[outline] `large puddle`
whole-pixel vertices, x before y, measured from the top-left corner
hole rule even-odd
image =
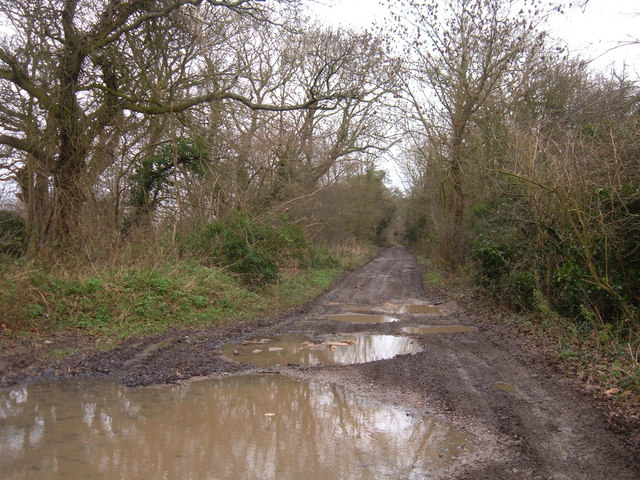
[[[426,417],[414,417],[395,407],[371,403],[336,386],[297,381],[279,376],[247,376],[205,381],[159,389],[129,389],[109,382],[60,383],[49,386],[18,387],[0,392],[0,470],[4,479],[64,479],[97,478],[122,479],[275,479],[324,478],[347,479],[398,478],[424,478],[451,466],[458,458],[474,449],[472,436]]]
[[[300,335],[286,335],[270,338],[259,338],[245,341],[241,343],[224,345],[221,352],[230,359],[263,367],[279,365],[284,366],[289,364],[300,365],[337,364],[350,364],[363,363],[392,358],[397,355],[412,354],[420,352],[421,348],[413,339],[403,336],[359,334],[348,334],[320,343],[311,343],[307,337]]]

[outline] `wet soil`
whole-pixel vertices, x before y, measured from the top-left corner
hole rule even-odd
[[[238,374],[275,373],[291,378],[341,386],[361,397],[397,406],[409,412],[428,414],[474,435],[477,447],[474,458],[458,464],[454,472],[428,478],[487,479],[640,479],[640,459],[625,441],[624,436],[611,430],[606,416],[591,396],[557,370],[548,356],[505,326],[465,310],[445,297],[429,296],[423,291],[419,267],[408,250],[399,246],[382,251],[373,261],[352,273],[304,308],[284,316],[247,324],[235,324],[210,330],[173,331],[151,338],[128,340],[114,350],[99,351],[86,338],[69,334],[53,339],[51,343],[27,345],[27,352],[7,351],[0,355],[0,385],[82,376],[107,377],[129,386],[177,383],[201,376],[217,378]],[[421,346],[422,352],[373,362],[348,365],[295,365],[260,367],[225,358],[221,351],[225,344],[281,335],[301,335],[318,344],[329,337],[359,333],[377,335],[408,335]],[[398,322],[357,323],[335,320],[329,316],[350,313],[393,316]],[[439,327],[440,334],[407,334],[408,327]],[[62,359],[56,358],[58,351],[73,351]]]

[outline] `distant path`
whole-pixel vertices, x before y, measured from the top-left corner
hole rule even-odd
[[[323,303],[336,302],[358,304],[379,305],[385,301],[419,299],[424,295],[421,281],[422,279],[418,264],[405,246],[395,246],[384,250],[373,260],[345,278],[331,289],[322,299]]]

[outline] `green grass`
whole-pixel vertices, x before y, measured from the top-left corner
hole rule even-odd
[[[23,262],[16,262],[13,267],[5,265],[0,274],[0,343],[22,334],[49,335],[56,332],[82,332],[98,338],[98,342],[109,344],[118,339],[160,333],[170,328],[208,327],[235,321],[249,321],[280,313],[310,300],[330,285],[333,280],[356,263],[353,256],[337,255],[337,260],[325,267],[282,270],[275,281],[261,287],[250,287],[239,276],[230,274],[219,267],[205,266],[194,261],[181,261],[167,262],[151,267],[141,267],[92,269],[89,275],[51,269],[45,270]],[[360,264],[368,257],[361,257]]]
[[[429,286],[442,286],[446,283],[441,272],[434,268],[434,264],[430,258],[420,254],[416,254],[416,258],[421,269],[423,274],[423,284]]]
[[[443,279],[440,273],[436,272],[429,272],[424,274],[423,280],[426,285],[429,285],[438,286],[443,284]]]

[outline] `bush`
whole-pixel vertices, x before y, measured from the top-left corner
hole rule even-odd
[[[587,300],[588,290],[593,288],[584,281],[586,274],[585,270],[582,266],[583,261],[574,249],[566,248],[561,262],[554,273],[552,287],[552,297],[550,300],[554,309],[564,316],[578,316],[581,312],[581,306]]]
[[[275,228],[271,223],[258,221],[250,218],[243,212],[235,211],[226,219],[210,223],[199,233],[191,237],[188,243],[192,251],[207,258],[211,261],[227,267],[234,272],[243,275],[248,283],[263,284],[272,281],[277,277],[279,270],[278,264],[291,259],[302,260],[308,250],[308,246],[301,227],[290,223],[285,216],[281,217],[279,228]]]
[[[511,273],[506,289],[507,297],[510,307],[519,310],[533,310],[536,306],[536,279],[534,273],[529,270],[519,270]]]
[[[477,261],[478,265],[476,272],[476,282],[491,291],[498,291],[502,289],[502,283],[509,273],[510,269],[510,254],[505,246],[491,239],[484,236],[480,236],[474,248],[474,257]]]
[[[341,268],[341,261],[335,254],[326,247],[315,247],[317,248],[310,249],[301,266],[305,268],[313,268],[317,269],[332,268]]]
[[[26,227],[24,219],[16,213],[6,210],[0,210],[0,253],[17,256],[22,255],[25,250],[25,243]]]
[[[485,236],[480,236],[474,248],[474,257],[477,262],[475,278],[476,283],[494,295],[500,296],[509,307],[518,310],[530,310],[535,308],[535,294],[537,287],[536,277],[533,271],[529,269],[519,268],[512,261],[515,257],[514,249]]]

